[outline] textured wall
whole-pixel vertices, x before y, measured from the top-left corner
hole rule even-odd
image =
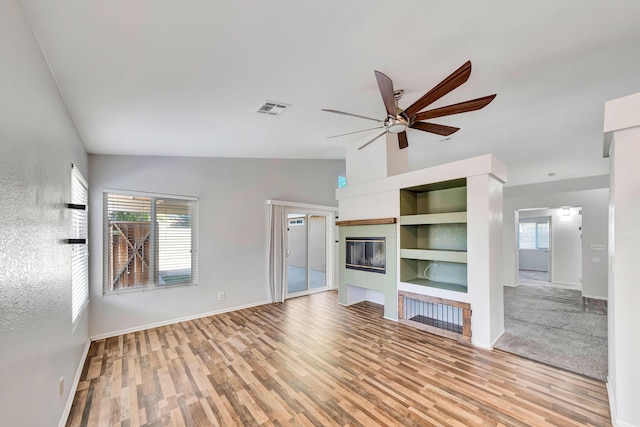
[[[91,205],[90,221],[91,253],[91,336],[98,336],[147,325],[263,302],[270,299],[268,284],[267,249],[267,209],[266,200],[270,199],[320,205],[336,206],[335,193],[338,174],[344,171],[344,160],[298,160],[147,157],[90,155]],[[102,227],[102,193],[104,188],[198,196],[198,218],[199,286],[180,287],[143,292],[102,296],[102,259],[103,250]],[[223,290],[226,295],[225,301],[218,301],[217,294]]]
[[[87,156],[71,121],[35,39],[16,0],[1,0],[0,5],[0,145],[0,354],[0,424],[8,426],[53,426],[59,424],[88,336],[88,315],[84,313],[75,329],[71,322],[71,278],[70,247],[61,242],[71,231],[70,215],[63,206],[70,196],[71,162],[76,163],[85,175],[87,170]],[[61,397],[57,387],[61,377],[65,377],[65,390]]]

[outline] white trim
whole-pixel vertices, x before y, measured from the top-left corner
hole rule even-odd
[[[607,378],[606,386],[609,402],[611,419],[612,425],[616,425],[615,421],[617,417],[617,410],[615,397],[615,393],[612,387],[608,375]]]
[[[158,327],[165,326],[185,321],[188,321],[211,316],[244,309],[269,304],[273,302],[270,300],[264,300],[259,302],[247,304],[199,314],[177,318],[159,322],[121,330],[109,332],[92,336],[90,338],[91,341],[95,341],[141,331]]]
[[[582,297],[585,298],[600,300],[608,301],[608,297],[604,296],[598,296],[592,295],[582,294]]]
[[[615,394],[613,387],[612,387],[608,376],[607,378],[606,387],[608,396],[611,418],[611,422],[614,427],[636,427],[633,425],[628,423],[617,418],[617,410]]]
[[[89,186],[86,180],[83,175],[79,169],[76,164],[71,163],[72,168],[72,172],[79,180],[85,187],[88,191]]]
[[[491,345],[491,349],[492,351],[494,347],[497,342],[506,332],[507,331],[503,329],[501,333],[492,341]]]
[[[519,283],[512,284],[508,284],[504,283],[503,286],[504,287],[510,287],[515,288],[519,286]]]
[[[196,196],[172,194],[168,193],[158,193],[141,191],[110,188],[103,188],[103,193],[112,193],[117,195],[121,195],[156,198],[173,198],[178,200],[197,201],[200,199]]]
[[[491,351],[493,350],[493,347],[491,345],[487,345],[484,343],[474,342],[472,341],[471,345],[475,347],[476,347]]]
[[[525,279],[523,280],[519,280],[517,284],[532,284],[541,286],[545,286],[553,288],[574,290],[581,291],[583,286],[580,284],[576,284],[557,282],[544,282],[532,280],[530,281]],[[504,285],[507,286],[513,286],[511,285]]]
[[[293,293],[288,293],[286,299],[292,299],[294,298],[306,296],[318,293],[325,292],[333,290],[333,289],[326,286],[325,287],[307,290],[305,291],[300,291]]]
[[[69,395],[58,427],[64,427],[68,420],[78,386],[92,340],[88,339],[86,344],[81,358],[76,373],[74,380],[69,391]]]
[[[181,287],[189,287],[193,286],[198,287],[200,282],[196,282],[194,283],[163,284],[159,285],[157,284],[144,287],[133,288],[129,289],[124,289],[113,291],[107,293],[103,293],[102,298],[108,298],[114,296],[122,295],[140,292],[147,292],[159,290],[166,290]]]
[[[338,207],[331,206],[308,204],[295,202],[291,202],[278,200],[267,199],[266,202],[267,205],[279,205],[293,207],[308,209],[317,209],[329,211],[334,212],[338,212]]]
[[[582,289],[582,285],[580,284],[569,283],[563,282],[551,282],[550,286],[557,288],[574,290],[578,290],[581,291]]]

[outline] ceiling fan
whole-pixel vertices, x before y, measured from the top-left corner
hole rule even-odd
[[[357,149],[362,149],[387,133],[398,134],[399,149],[408,148],[407,129],[415,129],[444,136],[448,136],[459,130],[460,128],[425,122],[424,120],[478,110],[489,104],[497,96],[495,94],[463,102],[421,112],[425,108],[467,81],[471,72],[471,62],[468,61],[406,109],[402,110],[398,106],[398,100],[404,95],[402,90],[394,91],[392,79],[378,71],[374,71],[387,113],[387,117],[383,120],[331,109],[321,109],[327,112],[357,117],[378,122],[381,126],[329,137],[330,138],[348,135],[375,129],[385,129],[384,131]]]

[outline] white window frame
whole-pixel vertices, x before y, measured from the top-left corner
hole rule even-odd
[[[550,222],[548,218],[543,220],[538,219],[524,220],[519,220],[518,233],[518,249],[544,250],[549,250],[550,230]],[[535,247],[531,248],[526,248],[522,247],[521,233],[520,228],[520,224],[535,224],[535,232],[534,243]],[[547,225],[547,232],[546,234],[547,238],[546,242],[546,246],[541,244],[540,234],[540,225]]]
[[[72,322],[74,325],[78,321],[89,301],[89,277],[88,272],[89,268],[88,235],[88,185],[86,180],[76,166],[72,164],[71,173],[71,203],[75,205],[84,205],[84,209],[77,208],[71,209],[72,235],[73,239],[85,239],[85,243],[74,243],[71,247],[72,309]]]
[[[127,190],[105,188],[103,191],[103,296],[134,292],[149,291],[151,290],[198,285],[198,247],[197,243],[198,206],[198,198],[193,196],[143,192]],[[191,280],[187,282],[164,284],[159,283],[156,279],[158,266],[154,265],[149,283],[131,288],[125,289],[112,289],[113,284],[110,281],[110,273],[109,275],[110,262],[109,257],[111,252],[109,235],[110,231],[108,213],[109,215],[108,199],[109,195],[149,198],[153,201],[160,199],[168,199],[192,203],[191,234]],[[152,239],[151,248],[152,254],[159,250],[157,243],[157,231],[152,230],[150,237]],[[155,227],[155,222],[150,220],[151,227]],[[152,214],[152,218],[155,217],[155,207]]]

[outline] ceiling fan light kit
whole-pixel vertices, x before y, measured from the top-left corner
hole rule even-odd
[[[382,120],[336,110],[322,109],[322,111],[351,116],[383,123],[385,131],[370,140],[358,148],[359,151],[387,133],[398,135],[399,150],[408,147],[408,141],[406,133],[407,129],[415,129],[444,136],[448,136],[458,131],[460,128],[431,123],[424,120],[478,110],[483,108],[496,98],[495,94],[426,111],[422,111],[431,104],[452,91],[467,81],[471,72],[471,62],[469,60],[410,106],[404,110],[398,107],[398,101],[402,98],[403,90],[394,90],[392,80],[384,74],[378,71],[374,72],[387,114],[387,119]],[[363,131],[357,131],[330,137],[342,136],[357,133]]]
[[[398,134],[405,131],[409,126],[409,121],[399,116],[397,117],[388,117],[385,123],[386,128],[388,132],[394,134]]]

